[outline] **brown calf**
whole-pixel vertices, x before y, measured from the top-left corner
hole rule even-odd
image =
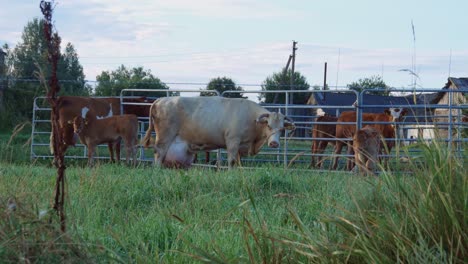
[[[339,139],[353,138],[356,131],[356,124],[339,124],[345,122],[356,122],[356,111],[346,111],[342,112],[338,119],[338,123],[336,127],[336,138]],[[362,114],[362,121],[369,122],[393,122],[394,120],[389,110],[387,109],[382,113],[366,113]],[[370,126],[376,128],[383,137],[387,139],[393,139],[395,136],[395,130],[393,125],[389,124],[377,124],[366,124],[363,126]],[[334,155],[335,153],[332,169],[336,169],[338,165],[338,156],[341,152],[345,142],[341,140],[336,141]],[[386,144],[382,144],[381,148],[384,148],[386,154],[388,154],[395,144],[394,140],[387,140]],[[347,163],[347,169],[350,170],[354,167],[353,163],[350,158]],[[353,154],[352,143],[348,147],[348,153],[349,155]]]
[[[93,116],[95,115],[87,115],[84,113],[85,118],[81,116],[76,116],[73,120],[73,124],[74,132],[79,135],[81,142],[88,147],[88,165],[93,166],[93,156],[97,145],[107,142],[116,142],[123,138],[126,149],[126,162],[129,163],[130,154],[133,159],[133,165],[136,165],[136,150],[138,130],[138,118],[134,115],[122,115],[110,117],[103,119],[98,119]]]
[[[373,175],[374,173],[375,165],[378,161],[378,157],[381,147],[381,136],[379,131],[373,127],[367,126],[357,131],[353,138],[353,148],[355,157],[355,161],[359,171],[363,175]]]
[[[62,153],[65,153],[69,145],[75,146],[76,142],[76,138],[73,132],[73,127],[72,125],[74,117],[81,115],[82,109],[86,107],[91,110],[95,118],[100,117],[107,117],[115,115],[120,115],[120,102],[119,98],[95,98],[87,97],[65,96],[58,97],[57,105],[59,113],[59,131],[62,135],[63,142],[59,142]],[[114,161],[114,146],[116,151],[117,161],[120,157],[120,142],[104,142],[108,144],[111,161]],[[53,155],[53,147],[52,147],[54,140],[53,133],[50,134],[50,150]]]
[[[339,118],[327,115],[323,115],[325,116],[320,116],[316,118],[315,122],[330,122],[330,124],[314,124],[312,131],[312,143],[311,150],[312,154],[311,161],[311,166],[315,168],[321,168],[323,161],[323,156],[315,156],[315,154],[323,154],[325,149],[329,143],[335,146],[335,140],[334,140],[336,133],[336,126],[335,121],[336,123]],[[320,137],[322,139],[316,139]]]

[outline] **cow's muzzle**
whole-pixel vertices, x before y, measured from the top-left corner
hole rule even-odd
[[[275,141],[271,141],[269,144],[269,147],[274,148],[278,148],[279,147],[279,143]]]

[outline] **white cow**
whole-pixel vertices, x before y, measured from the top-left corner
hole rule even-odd
[[[146,147],[150,146],[151,131],[156,130],[156,138],[154,146],[155,154],[155,161],[157,165],[178,164],[185,164],[191,159],[194,152],[202,150],[210,150],[225,148],[228,154],[228,166],[231,167],[236,163],[238,155],[244,156],[257,154],[264,143],[268,141],[268,146],[274,148],[279,147],[281,131],[285,129],[291,130],[295,128],[294,124],[291,119],[280,113],[272,112],[249,100],[234,98],[226,98],[215,96],[209,97],[167,97],[156,100],[151,107],[149,119],[150,123],[142,144]]]

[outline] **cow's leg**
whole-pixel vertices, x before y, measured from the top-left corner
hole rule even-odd
[[[179,128],[173,125],[175,124],[171,124],[170,120],[160,121],[162,122],[158,123],[160,130],[155,122],[154,127],[155,132],[156,130],[156,137],[154,147],[154,151],[155,165],[162,166],[165,158],[170,146],[174,142],[177,135],[178,129]]]
[[[354,149],[355,157],[355,162],[359,173],[362,174],[364,173],[364,169],[363,166],[365,165],[365,161],[363,161],[363,153],[361,151],[363,150],[360,150],[357,148]]]
[[[131,162],[133,166],[136,166],[137,162],[136,156],[137,148],[137,136],[136,136],[132,138],[129,138],[128,142],[129,142],[128,146],[129,144],[130,153],[132,158],[132,162]]]
[[[230,139],[232,140],[226,145],[227,150],[228,158],[227,156],[228,162],[228,168],[231,169],[237,162],[237,156],[238,158],[240,140],[234,140]]]
[[[126,137],[124,141],[124,143],[126,151],[126,164],[135,166],[136,164],[136,140],[135,140],[131,137]],[[132,160],[129,159],[132,158]]]
[[[383,142],[379,142],[381,145],[383,150],[380,152],[382,153],[386,156],[380,158],[382,159],[384,168],[389,169],[388,166],[389,161],[390,157],[389,156],[391,152],[392,147],[389,145],[392,143],[386,144],[388,143],[384,140],[381,141]]]
[[[120,138],[115,142],[114,143],[116,155],[116,161],[119,162],[120,162],[121,152],[121,145],[122,139]]]
[[[315,155],[317,152],[317,141],[315,140],[312,141],[311,150],[312,155],[311,158],[311,166],[312,168],[316,168],[316,164],[317,165],[315,161],[316,161],[316,159]]]
[[[319,146],[317,152],[316,150],[317,154],[323,155],[324,151],[326,148],[328,144],[328,142],[324,140],[322,140],[319,144]],[[323,160],[325,158],[322,156],[318,156],[317,159],[317,168],[321,168],[323,164]]]
[[[369,175],[376,175],[374,174],[375,166],[375,161],[371,158],[369,158],[366,163],[367,173]]]
[[[62,135],[62,142],[59,142],[59,146],[58,146],[60,153],[62,153],[65,157],[65,153],[69,145],[73,145],[74,146],[76,142],[76,139],[74,135],[73,128],[72,126],[67,125],[65,126],[60,126],[59,131]],[[53,160],[53,165],[56,166],[58,161],[55,158],[55,154]],[[51,139],[53,139],[53,137],[51,134]]]
[[[354,167],[354,150],[352,146],[348,144],[347,155],[348,153],[347,162],[347,170],[351,171]],[[353,142],[349,143],[352,144],[352,143]]]
[[[137,145],[135,141],[135,144],[132,146],[131,150],[132,150],[133,166],[136,167],[137,163]]]
[[[155,157],[155,164],[158,166],[162,166],[163,163],[167,153],[171,145],[174,141],[175,137],[175,134],[173,137],[169,137],[162,139],[162,137],[157,137],[154,147],[155,151],[154,155]]]
[[[341,154],[342,148],[344,143],[341,141],[337,141],[335,145],[334,152],[333,162],[332,167],[333,170],[336,170],[338,165],[339,155]]]
[[[126,147],[126,164],[129,165],[130,165],[130,157],[134,157],[133,156],[132,146],[131,146],[129,141],[128,144],[129,144],[128,146],[126,141],[125,143]]]
[[[110,160],[112,164],[113,163],[115,162],[114,155],[114,150],[113,148],[114,142],[108,142],[108,147],[110,156]]]

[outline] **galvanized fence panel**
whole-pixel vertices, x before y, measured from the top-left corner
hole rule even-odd
[[[353,91],[292,90],[264,91],[260,90],[252,91],[225,91],[222,95],[229,93],[253,94],[258,95],[266,93],[283,93],[287,101],[283,104],[260,104],[267,109],[283,113],[295,121],[297,129],[292,133],[284,133],[281,138],[283,144],[277,149],[272,149],[264,146],[258,155],[251,157],[242,157],[241,162],[250,166],[261,163],[272,163],[293,168],[307,168],[313,155],[327,158],[325,162],[328,166],[333,155],[333,148],[328,147],[324,154],[311,154],[311,148],[312,140],[323,140],[336,141],[336,138],[312,138],[311,132],[314,125],[321,124],[315,120],[324,111],[332,112],[336,116],[345,111],[357,111],[357,119],[355,123],[358,128],[371,123],[362,121],[362,114],[371,110],[381,112],[388,107],[409,107],[409,113],[403,121],[395,123],[403,133],[396,133],[401,136],[393,139],[399,145],[409,145],[420,140],[428,141],[437,140],[453,143],[448,145],[461,155],[466,150],[467,142],[467,124],[461,121],[462,114],[468,112],[467,101],[455,104],[453,98],[460,94],[464,95],[467,91],[436,90],[418,89],[418,92],[445,92],[449,94],[449,100],[447,104],[429,104],[425,103],[413,104],[374,104],[366,99],[367,90],[360,93]],[[50,143],[44,138],[50,135],[50,117],[50,108],[41,105],[36,101],[41,99],[37,97],[34,103],[31,152],[31,158],[51,158],[50,153],[38,153],[38,149]],[[289,104],[290,97],[297,93],[306,93],[310,95],[319,93],[325,96],[329,94],[345,94],[353,99],[354,104],[337,102],[328,105],[308,104]],[[126,104],[143,105],[150,105],[150,103],[124,103],[124,98],[136,97],[134,93],[145,92],[147,97],[151,97],[151,93],[158,92],[175,92],[179,95],[186,96],[197,96],[202,92],[207,90],[178,89],[174,90],[126,89],[120,94],[122,110]],[[142,161],[153,161],[153,151],[140,148],[138,159]],[[227,159],[227,154],[225,150],[211,151],[219,163],[224,163]],[[148,123],[148,117],[140,117],[140,139],[144,136]],[[74,155],[67,155],[66,158],[86,158],[86,148],[79,143],[78,147],[84,149]],[[433,131],[447,131],[446,137],[441,139],[429,138],[428,135],[437,133]],[[435,118],[430,109],[444,109],[448,111],[446,115],[439,115]],[[415,129],[422,138],[410,138]],[[340,154],[342,164],[350,156],[346,154]],[[391,152],[390,158],[400,157],[401,153]],[[101,154],[106,152],[100,149],[100,155],[96,158],[109,158]],[[402,89],[395,92],[407,92]],[[348,142],[352,139],[340,139]],[[46,123],[48,128],[43,129]]]

